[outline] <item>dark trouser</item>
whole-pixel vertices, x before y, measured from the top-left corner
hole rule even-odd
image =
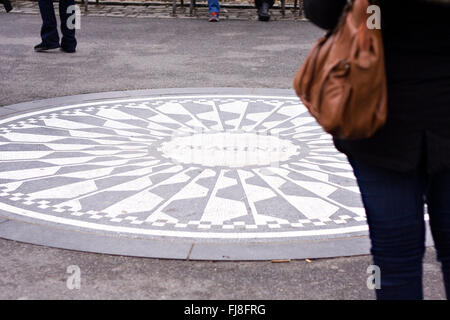
[[[256,8],[260,8],[262,3],[265,2],[267,2],[269,4],[269,8],[271,8],[273,6],[274,2],[274,0],[255,0],[255,4]]]
[[[57,23],[53,4],[53,0],[38,0],[41,15],[43,22],[41,32],[42,42],[49,47],[55,47],[59,45],[59,37],[57,27]],[[75,37],[75,29],[69,29],[67,26],[67,21],[72,12],[67,13],[67,8],[70,6],[75,4],[74,0],[59,0],[59,11],[61,23],[61,31],[62,35],[61,46],[66,49],[73,50],[76,48],[77,43]]]
[[[425,236],[424,208],[425,198],[427,203],[431,230],[437,253],[437,259],[441,262],[447,298],[450,299],[450,170],[431,175],[427,174],[424,168],[416,171],[403,173],[391,171],[360,163],[350,158],[350,162],[352,166],[359,185],[367,217],[371,242],[371,251],[373,258],[373,263],[380,268],[381,276],[381,288],[376,290],[377,299],[423,299],[422,280],[422,264],[425,248],[424,244]]]

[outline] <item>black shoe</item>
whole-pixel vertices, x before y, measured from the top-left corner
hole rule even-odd
[[[0,0],[0,4],[1,3],[4,5],[6,12],[10,12],[13,9],[11,4],[10,0]]]
[[[262,2],[262,3],[258,10],[258,17],[260,21],[269,21],[270,19],[269,8],[269,4],[266,2]]]
[[[50,47],[42,43],[39,44],[34,47],[34,50],[37,52],[42,52],[56,49],[60,47],[59,45]]]
[[[62,47],[60,47],[60,51],[67,53],[75,53],[76,51],[76,49],[69,49]]]

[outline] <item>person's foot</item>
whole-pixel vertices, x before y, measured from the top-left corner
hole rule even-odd
[[[218,22],[219,20],[219,13],[217,12],[211,12],[209,15],[209,20],[207,21],[212,22]]]
[[[10,12],[13,9],[10,1],[8,0],[1,0],[0,3],[2,3],[4,5],[6,12]]]
[[[40,43],[34,47],[34,50],[37,52],[43,52],[56,49],[60,47],[59,45],[53,46],[48,46],[42,43]]]
[[[67,53],[75,53],[76,51],[76,49],[70,49],[62,47],[61,46],[60,51]]]
[[[258,17],[260,21],[269,21],[270,19],[269,8],[269,4],[266,2],[262,2],[262,3],[258,10]]]

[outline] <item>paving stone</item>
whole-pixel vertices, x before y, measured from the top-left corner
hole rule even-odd
[[[109,254],[145,257],[168,258],[186,260],[192,245],[189,243],[178,243],[175,245],[170,241],[152,241],[140,239],[102,236],[74,231],[70,232],[64,229],[48,228],[28,223],[24,223],[19,221],[0,221],[0,237],[18,241],[32,243],[51,247],[55,247],[72,250]]]
[[[9,108],[4,107],[0,107],[0,117],[11,114],[17,111],[14,110]]]

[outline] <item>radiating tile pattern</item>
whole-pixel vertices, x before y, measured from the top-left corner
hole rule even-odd
[[[73,106],[61,106],[0,121],[0,209],[20,215],[31,216],[30,212],[43,215],[47,221],[60,222],[62,218],[76,226],[88,221],[90,227],[108,230],[110,226],[132,227],[132,232],[173,236],[192,236],[237,238],[268,235],[282,237],[287,232],[310,231],[342,234],[341,228],[366,226],[365,215],[352,171],[345,156],[335,150],[330,136],[325,134],[298,99],[287,97],[220,95],[206,96],[177,96],[96,102]],[[240,161],[225,162],[224,156],[239,155]],[[256,150],[262,161],[255,161],[248,153]]]

